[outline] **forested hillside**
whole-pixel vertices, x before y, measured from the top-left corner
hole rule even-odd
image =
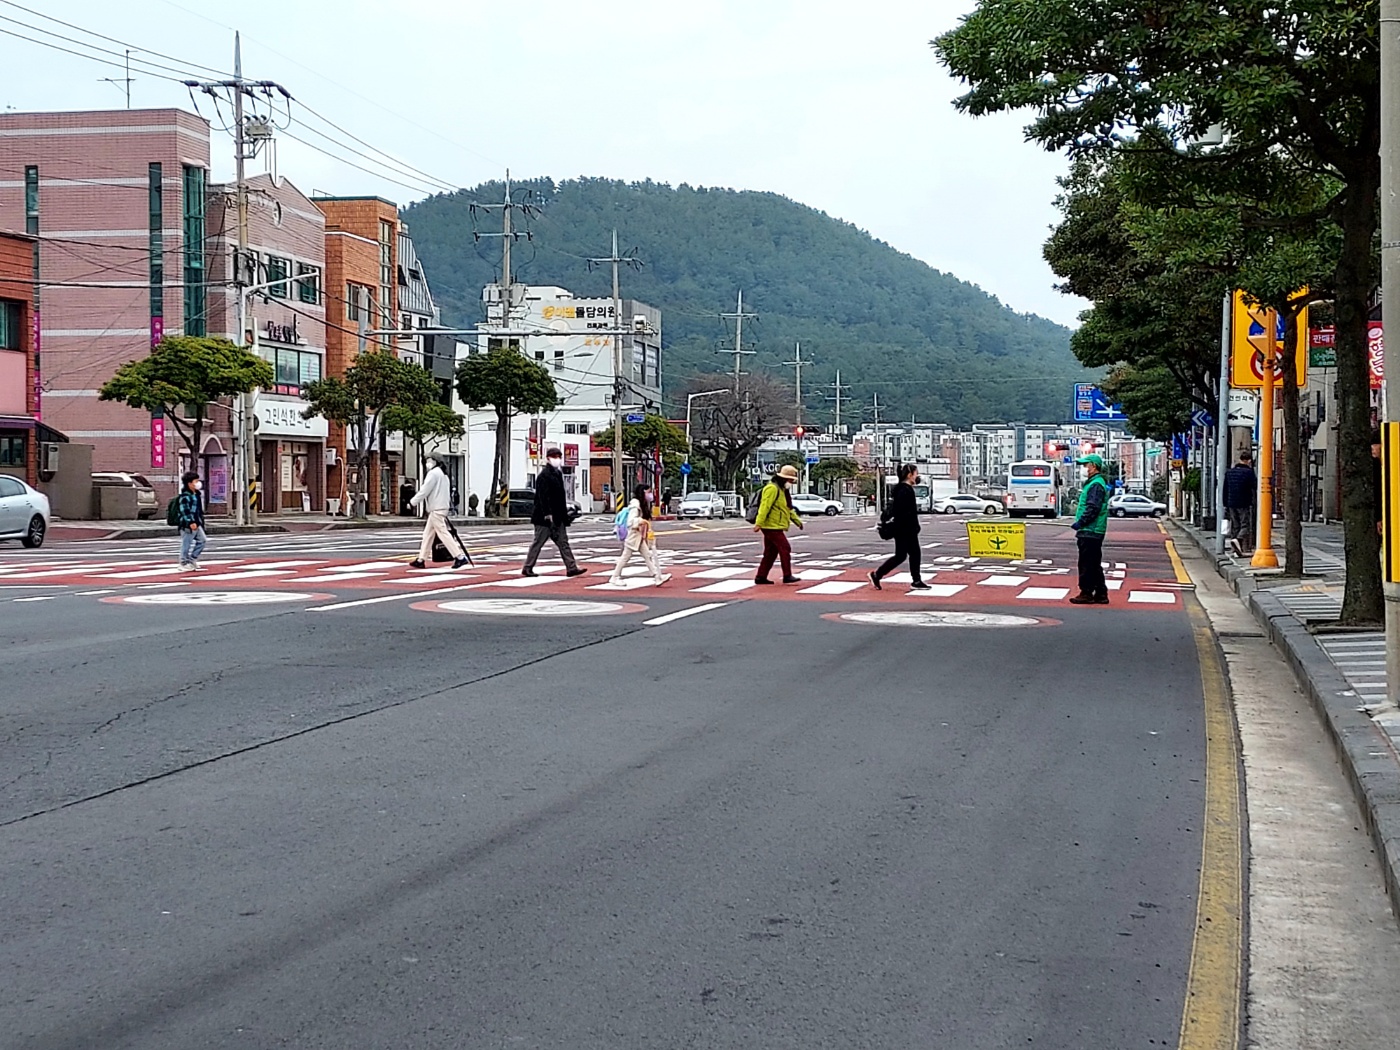
[[[623,252],[635,247],[644,267],[623,270],[622,293],[662,309],[666,389],[673,396],[699,373],[730,370],[732,335],[717,315],[734,309],[737,290],[760,320],[746,323],[744,337],[758,352],[744,366],[792,381],[792,369],[784,367],[798,341],[812,365],[804,370],[805,399],[814,420],[827,419],[825,395],[838,367],[850,387],[852,422],[860,405],[869,419],[872,397],[878,390],[883,417],[963,424],[1012,420],[1059,421],[1069,411],[1070,384],[1087,376],[1069,351],[1069,330],[1042,318],[1016,313],[985,292],[891,247],[853,226],[775,194],[587,179],[556,183],[546,180],[512,185],[513,199],[535,201],[539,213],[517,221],[532,237],[515,245],[513,267],[518,282],[561,285],[580,295],[610,295],[608,268],[588,268],[587,257],[607,256],[614,226]],[[482,319],[480,288],[499,276],[500,238],[474,239],[474,232],[499,232],[499,213],[473,209],[473,203],[499,203],[502,184],[492,183],[419,202],[403,212],[446,322],[464,326]]]

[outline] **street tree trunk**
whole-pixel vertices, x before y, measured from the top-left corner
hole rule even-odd
[[[1300,351],[1299,311],[1302,304],[1287,307],[1285,315],[1284,349],[1282,354],[1283,470],[1284,547],[1285,551],[1284,576],[1300,578],[1303,574],[1302,501],[1303,460],[1300,438],[1300,394],[1297,382],[1297,356]]]
[[[1341,475],[1346,575],[1341,621],[1347,624],[1373,624],[1383,622],[1384,614],[1380,567],[1380,542],[1374,526],[1370,442],[1371,420],[1367,336],[1368,301],[1373,284],[1373,242],[1376,231],[1379,172],[1378,158],[1366,165],[1367,178],[1348,179],[1348,191],[1341,208],[1343,243],[1336,270],[1335,287],[1337,383],[1339,403],[1339,463]]]
[[[495,438],[495,448],[491,494],[487,503],[488,516],[500,517],[505,515],[508,511],[502,498],[503,490],[508,488],[511,427],[511,418],[510,405],[497,406],[497,424]]]
[[[357,437],[356,452],[355,484],[352,493],[353,507],[352,514],[355,519],[364,520],[367,516],[367,473],[370,457],[370,446],[368,419],[363,412],[354,422]]]

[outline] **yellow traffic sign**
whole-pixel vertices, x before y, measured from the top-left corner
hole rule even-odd
[[[966,522],[970,556],[1016,559],[1023,559],[1025,555],[1025,540],[1026,526],[1024,522],[1016,523]]]
[[[1237,388],[1262,387],[1264,362],[1269,352],[1281,360],[1284,334],[1277,312],[1256,303],[1247,303],[1244,292],[1235,290],[1231,315],[1231,386]],[[1297,384],[1300,388],[1306,383],[1308,358],[1306,343],[1308,328],[1308,312],[1305,307],[1299,314],[1297,328],[1302,346],[1295,349]],[[1276,381],[1282,383],[1281,365],[1275,365]]]
[[[1382,492],[1381,497],[1383,565],[1386,582],[1400,583],[1400,423],[1388,422],[1382,424]]]

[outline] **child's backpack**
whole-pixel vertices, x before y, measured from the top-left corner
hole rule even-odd
[[[628,534],[628,523],[630,515],[630,505],[620,510],[616,515],[614,519],[614,530],[619,541],[624,543]]]
[[[168,502],[166,512],[166,520],[168,525],[176,528],[180,527],[180,511],[179,506],[180,496],[177,495]]]

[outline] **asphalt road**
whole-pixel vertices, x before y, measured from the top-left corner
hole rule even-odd
[[[931,521],[924,537],[943,597],[807,586],[856,579],[883,548],[859,519],[816,522],[795,544],[812,574],[805,587],[702,592],[751,571],[754,542],[739,523],[670,527],[662,538],[677,576],[666,588],[603,593],[592,576],[511,590],[519,534],[474,538],[479,567],[467,581],[405,582],[400,568],[350,568],[394,561],[407,536],[222,539],[209,550],[247,580],[149,576],[171,544],[79,545],[0,554],[0,614],[7,626],[0,698],[0,894],[7,918],[0,940],[0,1043],[26,1048],[363,1047],[1127,1048],[1177,1045],[1196,920],[1204,791],[1203,696],[1192,624],[1155,524],[1116,522],[1106,555],[1124,566],[1114,606],[1082,609],[1025,593],[1062,585],[1072,539],[1063,527],[1032,525],[1023,577],[966,562],[958,522]],[[881,612],[1016,616],[1017,626],[895,626],[867,621]],[[583,615],[511,615],[538,603],[589,602]],[[604,526],[581,530],[579,547],[606,551]],[[207,595],[283,594],[267,606]],[[474,614],[449,611],[454,601],[497,602]],[[245,567],[284,560],[311,563],[284,571]],[[1136,591],[1173,595],[1171,601],[1129,602]]]

